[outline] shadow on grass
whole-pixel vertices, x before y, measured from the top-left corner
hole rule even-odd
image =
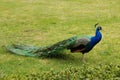
[[[67,60],[71,60],[72,59],[73,61],[74,58],[75,57],[68,53],[57,53],[52,55],[39,57],[37,58],[48,59],[46,58],[51,59],[58,59]]]

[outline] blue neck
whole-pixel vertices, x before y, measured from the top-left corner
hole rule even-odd
[[[95,36],[91,37],[91,41],[87,44],[86,49],[85,51],[88,52],[102,39],[102,34],[101,33],[97,28],[96,31]]]
[[[95,45],[96,44],[102,39],[102,35],[100,31],[97,29],[96,30],[95,37],[94,35],[91,39],[91,43]]]

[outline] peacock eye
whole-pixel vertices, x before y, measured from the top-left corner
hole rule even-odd
[[[100,30],[102,30],[102,27],[100,27]]]

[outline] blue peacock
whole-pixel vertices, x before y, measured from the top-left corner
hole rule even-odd
[[[68,39],[55,43],[55,44],[44,47],[30,46],[28,45],[14,44],[7,46],[5,46],[7,50],[11,52],[16,54],[25,56],[38,57],[48,57],[56,55],[60,52],[66,49],[71,51],[73,53],[77,52],[81,52],[82,54],[82,59],[83,63],[85,61],[84,58],[84,54],[89,52],[89,51],[93,49],[93,48],[97,43],[101,41],[102,37],[102,35],[100,31],[101,29],[102,31],[102,27],[97,24],[95,24],[96,32],[95,31],[95,36],[86,36],[82,37],[74,36]]]

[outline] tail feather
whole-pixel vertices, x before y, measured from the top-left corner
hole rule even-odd
[[[19,55],[37,57],[46,57],[53,56],[58,54],[62,51],[66,49],[70,49],[76,42],[77,38],[76,36],[69,38],[65,40],[61,41],[49,46],[42,47],[28,46],[30,45],[26,46],[28,45],[14,44],[9,46],[5,46],[7,50],[11,52]]]
[[[30,53],[30,51],[20,49],[15,47],[11,45],[12,46],[7,46],[6,49],[11,52],[16,54],[19,55],[27,56],[34,57],[37,55],[33,53]]]
[[[42,49],[40,47],[27,45],[19,44],[13,44],[14,48],[26,51],[30,53],[35,53],[38,49]]]
[[[39,47],[33,46],[20,44],[14,44],[11,46],[13,46],[18,49],[29,51],[37,50],[41,48]]]

